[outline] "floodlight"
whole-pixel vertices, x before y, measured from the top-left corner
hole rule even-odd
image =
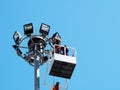
[[[22,51],[19,49],[17,45],[13,45],[13,47],[16,51],[19,57],[20,56],[22,55]]]
[[[21,34],[17,31],[16,30],[13,36],[13,38],[16,44],[20,44],[19,43],[22,39],[22,38]]]
[[[31,23],[27,24],[26,24],[23,26],[24,30],[24,34],[28,36],[30,36],[33,32],[33,24]]]
[[[40,31],[38,31],[44,35],[48,35],[50,30],[50,26],[46,24],[42,23],[40,27]]]

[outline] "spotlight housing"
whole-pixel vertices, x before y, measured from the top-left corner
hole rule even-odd
[[[33,32],[33,24],[31,23],[27,24],[26,23],[23,27],[24,29],[24,33],[26,36],[30,36]]]
[[[50,26],[46,24],[42,23],[40,27],[40,31],[39,31],[42,35],[46,35],[45,36],[49,34],[50,28]]]
[[[16,30],[13,36],[13,38],[16,44],[19,44],[22,39],[22,38],[21,34],[17,31]]]

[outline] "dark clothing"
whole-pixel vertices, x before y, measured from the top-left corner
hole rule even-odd
[[[57,46],[56,44],[55,49],[55,53],[56,53],[64,55],[68,55],[68,48],[66,47]]]
[[[64,55],[68,55],[68,48],[66,47],[61,47],[62,54]]]

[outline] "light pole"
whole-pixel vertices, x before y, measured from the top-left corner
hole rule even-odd
[[[13,38],[15,42],[15,46],[14,44],[13,47],[16,51],[18,55],[19,56],[21,57],[31,65],[34,66],[34,90],[40,90],[40,83],[39,79],[40,77],[39,66],[48,61],[48,55],[44,52],[46,52],[45,48],[47,44],[48,42],[49,44],[49,38],[47,38],[47,34],[48,35],[50,30],[50,26],[46,24],[42,23],[40,29],[40,31],[38,31],[42,34],[40,35],[33,35],[33,27],[32,23],[28,23],[30,24],[25,24],[24,27],[24,35],[25,33],[26,37],[22,38],[21,34],[17,31],[14,33]],[[27,39],[28,39],[27,46],[22,46],[21,43],[25,41]],[[21,48],[26,49],[28,50],[23,54],[22,50],[21,49]],[[48,49],[47,51],[49,51]]]
[[[22,38],[21,34],[17,31],[16,30],[13,36],[14,42],[15,40],[15,45],[13,45],[13,47],[16,51],[17,55],[24,59],[27,62],[31,65],[34,66],[34,90],[40,90],[40,74],[39,67],[45,63],[49,61],[50,61],[51,69],[50,67],[49,75],[53,76],[62,77],[60,78],[70,79],[74,70],[74,69],[76,65],[76,50],[73,48],[67,47],[66,45],[64,46],[60,45],[61,43],[61,38],[58,32],[56,32],[51,38],[47,37],[49,33],[50,29],[50,26],[46,24],[42,23],[40,27],[39,33],[41,34],[37,35],[33,35],[33,24],[31,23],[27,24],[26,24],[22,27],[24,27],[24,35],[25,33],[26,37]],[[47,48],[45,47],[49,45],[51,47],[49,51]],[[70,52],[68,55],[68,51],[74,51],[72,53]],[[26,43],[24,42],[28,43],[22,45],[22,43]],[[68,82],[65,83],[67,83],[66,86],[68,86]],[[27,42],[25,41],[26,39],[27,41]],[[52,59],[51,61],[49,60]],[[59,90],[58,88],[57,90]]]

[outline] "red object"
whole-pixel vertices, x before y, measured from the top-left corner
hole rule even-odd
[[[53,90],[59,90],[59,82],[57,82],[55,86],[54,85]]]
[[[56,45],[55,48],[55,53],[62,54],[63,55],[67,55],[68,57],[68,53],[69,51],[67,47],[62,47],[58,45]]]
[[[61,54],[61,47],[56,45],[55,48],[55,52],[59,54]]]

